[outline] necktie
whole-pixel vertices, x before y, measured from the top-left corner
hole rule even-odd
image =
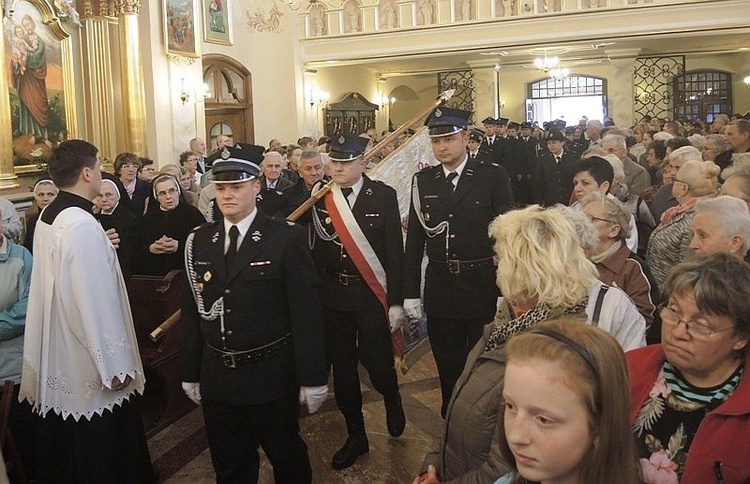
[[[225,255],[225,261],[227,268],[231,267],[233,260],[236,255],[237,251],[237,243],[239,235],[239,231],[236,225],[232,225],[229,231],[230,240],[228,249]]]
[[[341,191],[348,205],[351,207],[351,203],[348,197],[349,195],[353,193],[353,188],[349,187],[344,187],[346,188],[341,188]]]
[[[446,180],[450,189],[451,189],[451,193],[455,191],[455,187],[453,183],[453,180],[459,175],[455,172],[451,172],[446,176]]]
[[[556,163],[560,163],[561,159],[561,157],[559,156],[555,156],[555,159]]]

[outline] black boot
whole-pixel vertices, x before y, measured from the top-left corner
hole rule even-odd
[[[352,466],[356,461],[359,456],[369,452],[369,443],[365,431],[363,421],[354,424],[347,422],[348,437],[344,445],[333,456],[331,464],[332,468],[336,470],[341,470]]]
[[[401,399],[400,395],[397,391],[395,394],[385,397],[384,398],[386,413],[386,421],[389,434],[393,437],[399,437],[404,432],[406,421]]]

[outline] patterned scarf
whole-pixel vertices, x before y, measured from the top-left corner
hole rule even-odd
[[[539,323],[543,322],[550,319],[550,315],[557,317],[564,314],[584,314],[588,305],[588,296],[586,296],[578,304],[572,307],[553,311],[553,309],[545,305],[535,307],[527,311],[518,317],[504,323],[496,321],[493,324],[492,331],[485,346],[485,351],[490,351],[505,343],[511,337],[524,331]]]

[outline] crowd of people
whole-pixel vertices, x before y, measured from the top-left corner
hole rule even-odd
[[[144,379],[125,283],[131,275],[161,275],[183,269],[187,280],[181,315],[182,389],[202,409],[217,482],[258,482],[260,445],[271,462],[276,482],[312,482],[312,468],[298,422],[301,403],[313,414],[326,399],[329,373],[333,373],[333,394],[348,431],[340,449],[331,456],[332,469],[345,470],[369,451],[358,369],[360,362],[383,399],[388,433],[398,439],[407,425],[394,364],[403,348],[401,330],[408,321],[424,317],[439,377],[444,425],[413,483],[618,482],[747,482],[750,476],[747,441],[750,392],[744,371],[750,328],[750,120],[716,116],[711,125],[646,120],[627,129],[590,119],[570,127],[558,120],[543,126],[487,117],[481,130],[469,123],[472,112],[440,106],[425,121],[436,164],[414,175],[408,220],[401,220],[395,190],[367,176],[371,137],[342,135],[316,140],[306,137],[286,146],[274,138],[267,148],[218,137],[210,155],[203,139],[194,139],[176,162],[156,169],[153,161],[123,152],[114,159],[114,175],[102,174],[99,150],[82,140],[65,141],[52,151],[48,176],[33,187],[36,209],[23,225],[3,203],[0,234],[0,379],[15,382],[15,396],[10,426],[27,468],[38,482],[153,482],[139,408]],[[309,199],[312,208],[285,220]]]

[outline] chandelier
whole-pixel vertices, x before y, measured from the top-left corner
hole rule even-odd
[[[560,68],[559,57],[547,57],[546,52],[544,58],[537,58],[534,60],[534,64],[537,70],[544,73],[545,75],[549,75],[552,79],[563,79],[568,77],[570,73],[569,68]]]

